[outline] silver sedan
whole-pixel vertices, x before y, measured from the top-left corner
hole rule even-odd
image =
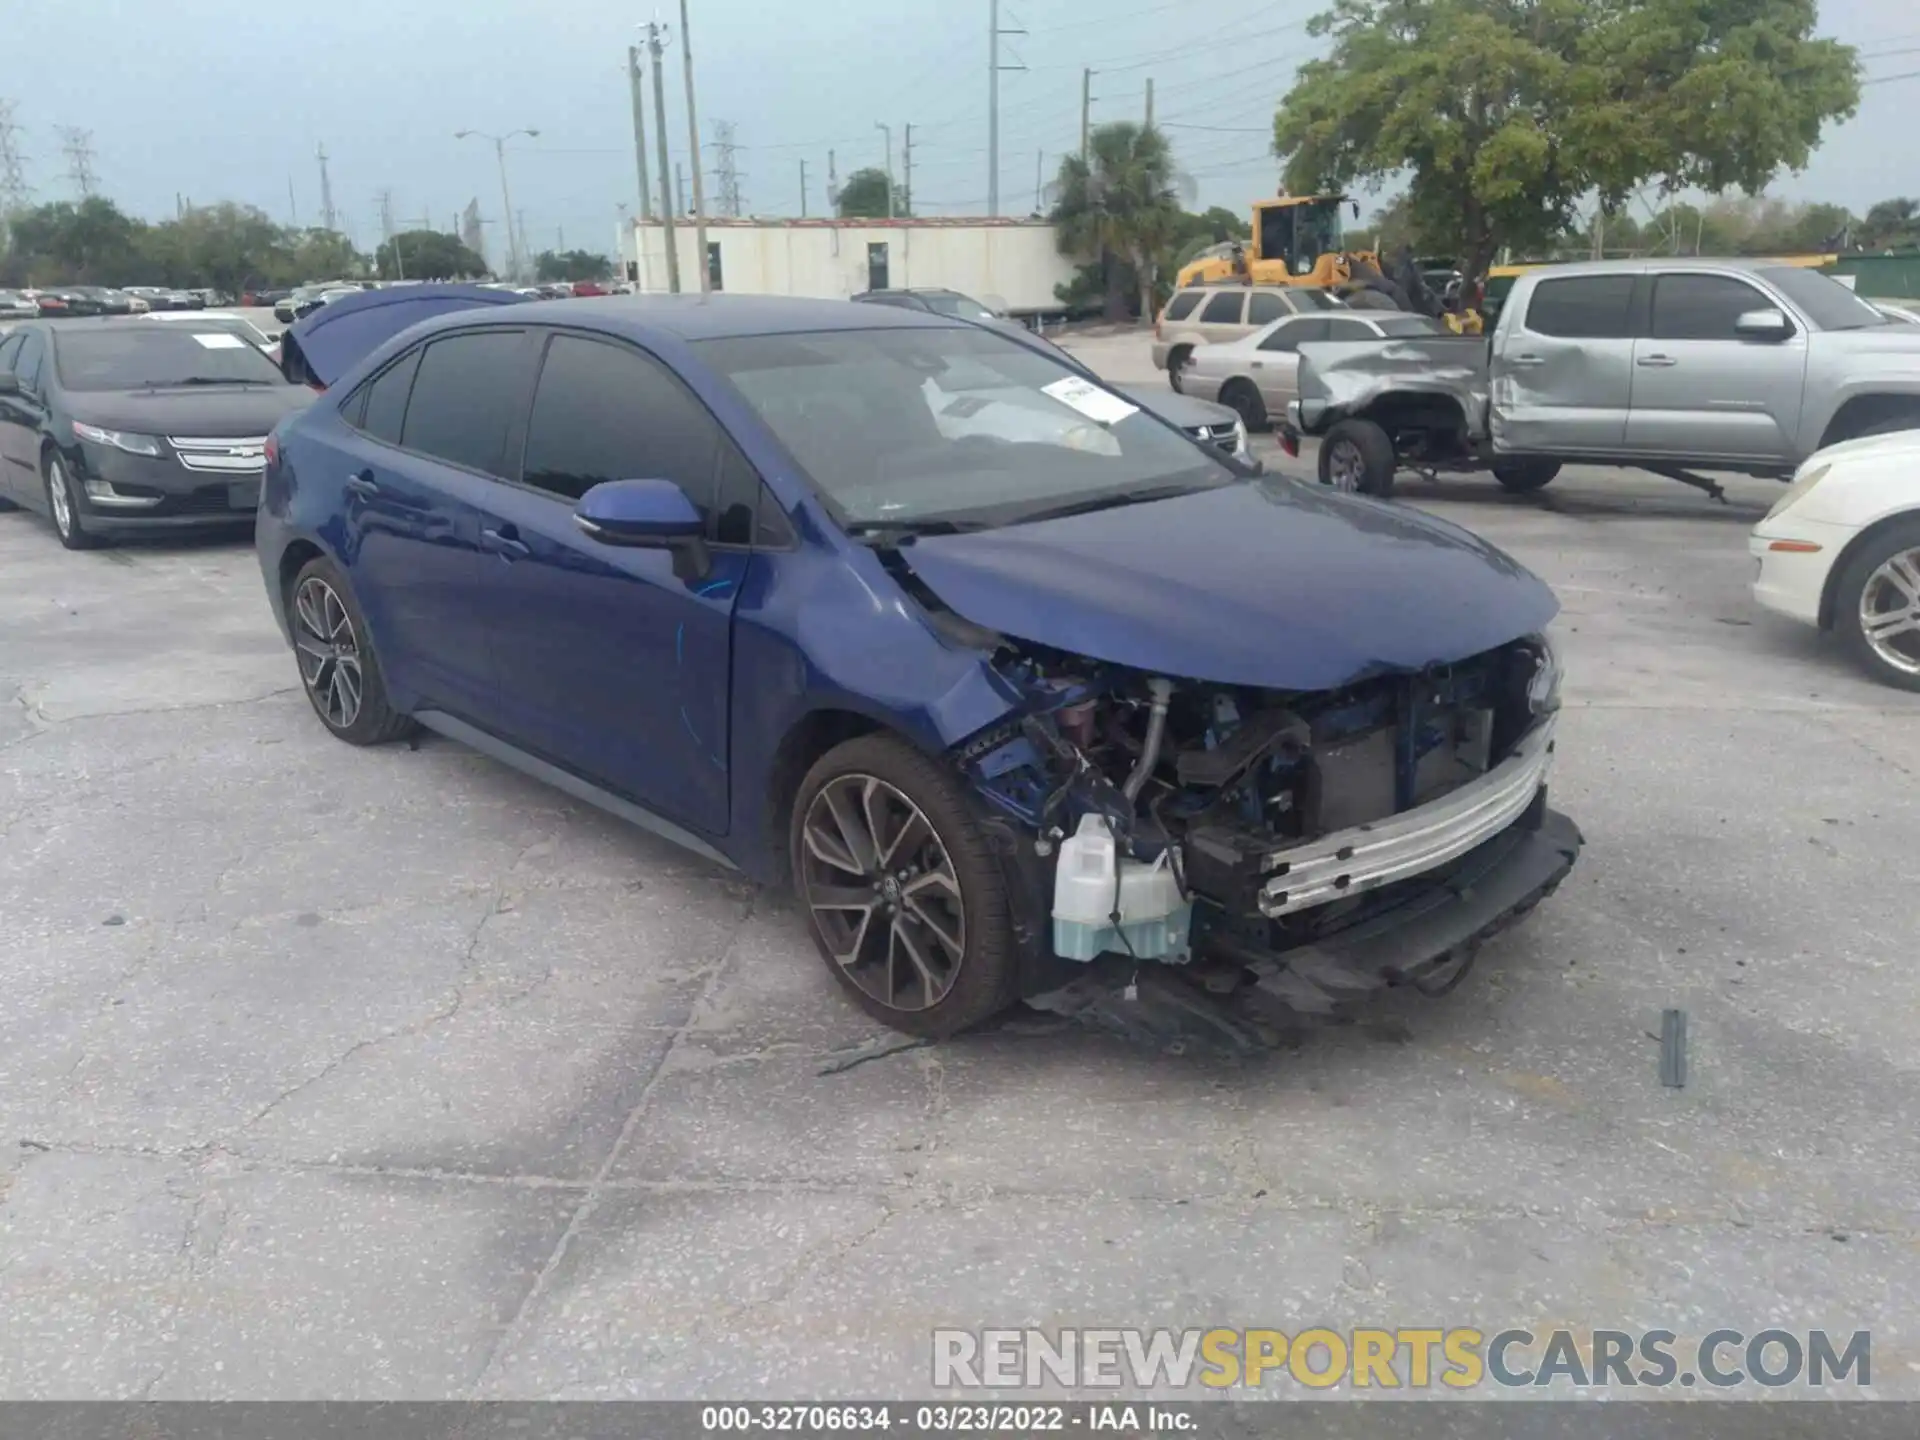
[[[1285,414],[1287,405],[1297,397],[1298,348],[1301,344],[1326,341],[1367,341],[1400,336],[1442,334],[1444,329],[1428,317],[1404,313],[1358,311],[1339,315],[1302,315],[1280,320],[1233,342],[1196,347],[1182,373],[1182,391],[1191,397],[1216,401],[1235,410],[1249,430],[1265,427],[1271,417]]]

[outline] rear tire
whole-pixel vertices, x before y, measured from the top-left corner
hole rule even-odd
[[[1192,347],[1187,345],[1176,346],[1169,354],[1167,366],[1168,384],[1175,393],[1183,393],[1182,386],[1181,372],[1192,356]]]
[[[1554,480],[1562,467],[1559,461],[1538,459],[1509,459],[1496,461],[1491,466],[1493,476],[1502,487],[1513,493],[1529,493],[1543,488]]]
[[[868,734],[836,746],[814,764],[801,783],[789,820],[789,855],[794,885],[822,961],[864,1011],[898,1031],[930,1038],[946,1038],[992,1017],[1015,1000],[1017,952],[1005,879],[968,795],[948,769],[891,734]]]
[[[1397,453],[1391,436],[1378,423],[1362,419],[1337,421],[1320,441],[1318,465],[1320,483],[1330,488],[1384,499],[1391,496],[1398,464]]]
[[[1268,419],[1263,400],[1251,381],[1237,377],[1224,384],[1219,395],[1219,402],[1234,409],[1250,433],[1266,428]]]
[[[1837,580],[1834,593],[1834,625],[1858,664],[1876,680],[1904,690],[1920,692],[1920,628],[1869,639],[1862,613],[1863,602],[1871,605],[1874,615],[1899,624],[1902,612],[1915,625],[1920,627],[1920,517],[1889,525],[1853,554]]]
[[[302,566],[288,589],[288,621],[295,638],[295,652],[304,690],[317,716],[332,734],[352,745],[369,746],[403,738],[418,728],[411,717],[392,708],[366,621],[349,587],[329,558],[317,556]]]

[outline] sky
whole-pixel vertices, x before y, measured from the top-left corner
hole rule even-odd
[[[503,249],[501,180],[492,143],[454,132],[539,130],[507,146],[508,183],[531,247],[611,249],[623,206],[638,198],[625,53],[651,19],[665,23],[669,152],[684,170],[689,152],[678,0],[648,6],[597,0],[333,0],[302,6],[248,0],[0,0],[0,30],[10,62],[0,73],[0,99],[11,100],[35,201],[76,197],[61,128],[89,130],[99,191],[147,219],[173,214],[178,203],[249,202],[281,220],[314,225],[322,212],[317,146],[325,145],[336,212],[363,249],[379,238],[379,191],[390,190],[396,224],[450,228],[455,212],[477,197],[493,254]],[[719,186],[715,123],[732,122],[739,187],[747,213],[797,215],[805,163],[808,214],[824,213],[830,157],[840,174],[885,163],[889,125],[898,176],[911,124],[914,208],[921,213],[986,213],[989,0],[843,0],[804,6],[781,0],[688,0],[709,209]],[[1304,25],[1323,0],[1000,0],[1003,66],[1000,82],[1001,212],[1023,214],[1034,208],[1036,167],[1047,179],[1078,142],[1082,68],[1091,66],[1092,122],[1142,117],[1147,79],[1199,209],[1215,203],[1239,211],[1273,190],[1278,174],[1268,149],[1272,111],[1298,63],[1318,52]],[[1863,208],[1892,194],[1920,195],[1920,162],[1895,138],[1920,127],[1920,53],[1920,6],[1913,0],[1826,0],[1820,30],[1861,47],[1868,76],[1906,76],[1864,88],[1858,116],[1830,131],[1805,174],[1782,177],[1769,193]],[[653,106],[648,82],[649,167],[654,169]]]

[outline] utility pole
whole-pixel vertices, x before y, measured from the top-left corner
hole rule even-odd
[[[396,279],[404,279],[404,271],[400,255],[400,248],[395,234],[392,210],[392,189],[381,189],[376,195],[382,236],[393,256]]]
[[[564,253],[566,249],[564,233],[564,226],[557,226],[557,248],[559,252]]]
[[[18,147],[19,128],[14,119],[14,103],[0,99],[0,223],[27,206],[32,194],[32,188],[25,179],[24,157]]]
[[[319,165],[321,196],[322,225],[325,230],[338,233],[338,216],[334,205],[328,168],[328,158],[323,143],[316,147],[316,157]]]
[[[808,213],[807,204],[807,163],[802,157],[799,161],[800,201],[800,218],[807,218]]]
[[[989,0],[989,35],[988,178],[988,215],[999,215],[999,74],[1004,70],[1025,70],[1025,65],[1002,65],[1000,59],[1000,44],[1002,35],[1021,35],[1027,32],[1023,29],[1002,27],[999,22],[999,0]]]
[[[716,120],[714,124],[717,162],[718,205],[720,213],[731,218],[739,218],[743,211],[736,157],[735,128],[731,121]]]
[[[635,153],[641,221],[652,219],[652,207],[646,150],[643,81],[639,46],[629,45],[628,60]]]
[[[829,211],[836,214],[839,195],[839,186],[837,176],[836,160],[834,150],[829,150],[827,195]]]
[[[687,196],[686,176],[681,162],[675,161],[674,168],[676,189],[680,211],[683,216],[690,213],[690,205]]]
[[[663,40],[666,28],[656,22],[647,26],[654,94],[655,120],[655,135],[662,193],[662,220],[669,288],[672,293],[679,293],[681,289],[674,221],[676,212],[674,192],[667,187],[672,183],[669,171],[666,118],[662,72]]]
[[[530,274],[532,267],[532,258],[528,250],[526,224],[524,210],[516,212],[518,241],[518,253]],[[510,232],[516,228],[511,219],[509,225]]]
[[[696,233],[696,248],[701,294],[711,290],[711,266],[708,247],[701,156],[701,142],[698,128],[693,59],[691,51],[687,0],[680,0],[681,41],[687,109],[694,220]]]
[[[1034,213],[1039,214],[1041,210],[1043,192],[1044,158],[1044,150],[1036,150],[1036,176],[1034,198]]]
[[[903,192],[906,212],[910,217],[913,212],[912,197],[912,125],[908,122],[904,128],[903,164],[904,178]]]
[[[471,130],[456,131],[455,138],[462,139],[472,136],[492,141],[495,147],[503,201],[503,218],[507,228],[509,273],[512,278],[519,278],[523,275],[522,258],[524,251],[524,217],[516,236],[514,205],[511,198],[505,159],[505,146],[508,141],[521,135],[538,139],[539,131],[530,127],[498,135]]]
[[[290,228],[298,229],[298,221],[297,202],[293,178],[289,175],[288,182]]]
[[[1154,83],[1152,78],[1148,77],[1145,82],[1145,122],[1146,128],[1151,129],[1154,123]]]
[[[1090,146],[1090,110],[1091,102],[1090,81],[1094,72],[1089,68],[1083,68],[1083,76],[1081,105],[1080,152],[1083,163],[1088,163]]]
[[[891,127],[883,122],[876,122],[876,127],[884,132],[886,144],[885,174],[886,178],[886,217],[890,220],[895,218],[893,153],[892,148]]]
[[[58,129],[63,152],[67,159],[69,176],[82,199],[92,197],[97,187],[91,131],[78,127],[66,126]]]

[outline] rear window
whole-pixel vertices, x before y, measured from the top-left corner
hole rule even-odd
[[[1525,327],[1533,333],[1556,338],[1632,338],[1633,329],[1630,305],[1636,278],[1633,274],[1580,276],[1542,281],[1533,291],[1525,317]]]
[[[1444,334],[1441,326],[1428,317],[1418,315],[1402,314],[1381,318],[1374,322],[1382,335],[1392,337]]]
[[[189,324],[161,325],[130,325],[60,332],[54,342],[60,383],[67,390],[81,392],[228,384],[285,385],[287,380],[256,346],[228,332]]]
[[[1163,318],[1170,321],[1182,320],[1192,313],[1198,304],[1204,292],[1198,291],[1185,291],[1175,295],[1166,308]]]
[[[1785,295],[1820,330],[1852,330],[1894,323],[1853,291],[1829,277],[1809,269],[1778,265],[1759,270],[1760,277]]]

